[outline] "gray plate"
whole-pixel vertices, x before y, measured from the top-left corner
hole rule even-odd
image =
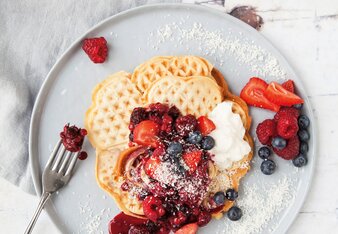
[[[205,57],[215,64],[225,76],[232,91],[238,95],[250,76],[260,76],[267,80],[275,80],[281,76],[292,78],[296,83],[298,92],[305,100],[305,110],[314,124],[312,110],[300,80],[282,55],[260,34],[249,26],[226,14],[209,8],[199,6],[170,4],[139,7],[111,17],[94,27],[75,42],[71,46],[57,62],[48,75],[38,95],[33,112],[30,130],[29,150],[34,183],[37,193],[41,195],[41,172],[64,124],[68,122],[82,126],[84,115],[91,102],[91,91],[95,85],[109,74],[122,70],[132,72],[134,67],[154,55],[168,55],[193,54]],[[260,160],[257,156],[253,161],[253,168],[245,178],[241,187],[239,205],[256,203],[265,200],[274,209],[274,202],[268,199],[269,194],[275,194],[286,186],[288,191],[280,203],[284,204],[274,213],[265,209],[265,216],[259,218],[264,225],[257,231],[261,233],[285,233],[297,215],[306,197],[314,170],[316,146],[315,141],[315,129],[312,123],[310,131],[312,137],[310,141],[309,163],[304,169],[296,170],[291,163],[275,157],[278,169],[273,176],[264,176],[259,170]],[[68,186],[55,195],[46,208],[50,216],[63,233],[106,233],[109,220],[119,211],[113,200],[106,195],[96,184],[94,173],[95,158],[94,151],[86,141],[84,148],[90,153],[87,160],[79,162],[76,173]],[[93,64],[81,49],[81,42],[84,37],[104,36],[109,42],[109,59],[104,64],[98,65]],[[234,233],[238,232],[250,233],[251,229],[242,223],[234,223],[224,219],[210,222],[207,227],[200,229],[201,233]],[[261,109],[252,108],[253,124],[252,130],[263,119],[272,117],[272,113]],[[258,219],[254,213],[245,210],[243,221]],[[157,30],[165,25],[169,24],[166,31],[160,38],[157,34]],[[249,198],[247,194],[253,188],[257,197],[251,194]],[[221,35],[217,40],[209,34]],[[268,191],[274,185],[276,190]],[[172,38],[167,36],[173,32]],[[195,31],[190,30],[195,26]],[[283,188],[280,184],[284,181]]]

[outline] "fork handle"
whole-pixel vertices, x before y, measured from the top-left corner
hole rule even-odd
[[[33,217],[30,222],[25,232],[25,234],[29,234],[31,233],[38,218],[46,202],[49,198],[51,195],[51,193],[45,192],[41,196],[39,204],[35,212]]]

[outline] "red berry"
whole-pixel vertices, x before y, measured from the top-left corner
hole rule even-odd
[[[161,162],[159,158],[157,157],[151,156],[144,165],[144,169],[147,175],[150,175],[148,176],[153,177],[155,173],[156,169],[157,169]]]
[[[88,156],[88,155],[85,151],[81,151],[79,155],[78,154],[78,159],[83,160],[85,160]]]
[[[210,213],[206,211],[202,211],[202,213],[201,211],[198,217],[198,221],[197,222],[198,226],[204,226],[209,223],[211,219],[211,215]]]
[[[83,136],[87,135],[87,130],[85,129],[81,129],[80,132],[81,135]]]
[[[299,116],[299,114],[300,114],[298,109],[291,107],[283,107],[275,114],[274,119],[276,121],[278,121],[281,117],[286,115],[287,116],[292,116],[296,118],[297,120]]]
[[[277,123],[277,134],[285,139],[289,139],[293,137],[297,134],[299,128],[298,126],[298,122],[296,117],[284,115],[284,116],[279,119]]]
[[[134,108],[131,114],[130,118],[130,122],[132,125],[136,125],[144,120],[146,120],[148,116],[148,115],[145,108],[139,107],[135,108]]]
[[[294,84],[293,80],[287,80],[286,82],[282,83],[282,87],[288,91],[293,93],[295,92],[294,88]]]
[[[143,202],[142,204],[144,213],[147,218],[155,222],[161,217],[165,214],[165,210],[160,199],[153,196],[147,196]]]
[[[164,114],[163,117],[162,121],[161,130],[167,133],[168,134],[172,132],[172,125],[173,121],[172,117],[167,114]]]
[[[193,151],[191,152],[183,153],[182,158],[187,166],[189,167],[189,172],[192,173],[196,170],[198,165],[201,160],[202,155],[202,151]]]
[[[165,104],[159,103],[153,103],[149,105],[149,110],[152,112],[159,113],[157,114],[163,115],[163,114],[168,112],[169,108],[169,106]]]
[[[272,137],[276,136],[276,122],[271,119],[267,119],[265,120],[259,124],[258,125],[256,129],[256,134],[260,142],[264,145],[270,145]]]
[[[211,132],[216,129],[216,127],[212,120],[211,120],[205,116],[200,116],[197,121],[198,121],[198,128],[202,135],[206,136],[207,135]]]
[[[195,130],[197,126],[197,122],[196,118],[192,115],[189,114],[189,115],[178,117],[175,124],[175,128],[178,134],[182,136],[188,136],[189,133],[194,131]]]
[[[104,37],[101,37],[97,38],[88,38],[83,41],[82,48],[89,57],[94,63],[102,63],[105,61],[108,54],[108,51],[107,42]]]
[[[300,142],[297,135],[288,140],[287,145],[286,147],[280,150],[273,148],[274,152],[279,156],[283,158],[283,159],[290,160],[294,158],[299,154],[299,150]]]
[[[93,62],[96,63],[102,63],[106,60],[108,53],[107,41],[106,40],[104,37],[98,37],[94,38],[85,38],[82,44],[82,48]]]

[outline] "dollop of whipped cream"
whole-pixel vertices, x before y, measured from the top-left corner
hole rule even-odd
[[[245,129],[239,115],[232,112],[232,101],[224,101],[226,102],[219,103],[214,109],[208,116],[214,123],[217,128],[208,135],[212,136],[215,140],[215,146],[209,151],[214,155],[213,159],[216,165],[221,169],[227,169],[231,168],[233,163],[239,161],[252,150],[250,146],[243,138],[245,134]]]

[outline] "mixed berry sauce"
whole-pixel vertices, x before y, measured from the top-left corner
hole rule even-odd
[[[86,159],[88,155],[85,151],[81,151],[82,147],[84,140],[84,139],[87,134],[87,133],[86,129],[78,128],[78,127],[74,125],[70,126],[69,123],[64,126],[63,130],[60,134],[61,139],[64,146],[65,146],[66,150],[73,152],[80,152],[78,157],[81,161],[82,160]]]
[[[220,211],[225,204],[216,204],[213,199],[208,197],[207,190],[211,181],[208,173],[209,163],[213,163],[209,150],[216,144],[208,134],[216,127],[205,117],[201,120],[192,115],[182,115],[176,107],[160,103],[150,104],[147,108],[139,107],[134,109],[131,115],[129,129],[130,129],[129,146],[138,146],[138,148],[127,157],[133,160],[133,167],[126,173],[130,174],[121,186],[121,191],[127,191],[141,201],[144,214],[148,219],[147,223],[137,224],[130,224],[128,231],[120,232],[116,225],[119,216],[115,217],[110,225],[110,233],[167,233],[171,230],[175,231],[188,224],[204,226],[211,221],[211,213]],[[147,175],[146,181],[142,173]]]

